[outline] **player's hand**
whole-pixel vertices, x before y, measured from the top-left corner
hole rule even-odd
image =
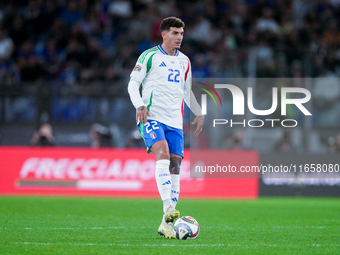
[[[196,124],[197,122],[197,127],[195,131],[194,132],[195,137],[197,137],[201,132],[203,127],[204,121],[204,117],[203,115],[201,116],[197,116],[192,123],[192,124]]]
[[[146,107],[145,106],[141,106],[137,108],[136,113],[136,121],[138,124],[138,120],[141,124],[145,124],[147,121],[147,116],[151,116],[150,115]]]

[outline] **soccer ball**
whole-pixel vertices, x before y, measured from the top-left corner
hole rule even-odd
[[[196,239],[199,233],[199,225],[197,221],[192,217],[188,216],[184,216],[180,218],[175,222],[174,227],[175,234],[177,239],[182,240],[191,240]]]

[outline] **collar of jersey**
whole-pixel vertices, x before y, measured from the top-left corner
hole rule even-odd
[[[160,46],[162,45],[159,45],[157,46],[160,51],[161,52],[165,55],[168,55],[166,51]],[[176,52],[174,56],[178,56],[179,55],[179,51],[177,49]]]

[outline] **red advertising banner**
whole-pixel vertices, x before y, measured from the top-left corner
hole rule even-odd
[[[128,197],[159,198],[159,196],[155,180],[155,159],[153,155],[148,155],[144,149],[102,149],[80,148],[51,148],[29,147],[0,147],[0,195],[39,195],[72,196]],[[190,178],[190,151],[186,149],[181,168],[181,198],[209,198],[213,199],[232,198],[257,198],[259,191],[259,178]],[[246,160],[247,165],[258,165],[258,154],[254,152],[240,152],[231,153]],[[222,157],[226,157],[227,151],[220,151]]]

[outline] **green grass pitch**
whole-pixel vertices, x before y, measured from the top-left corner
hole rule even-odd
[[[177,208],[181,211],[181,215],[190,215],[197,219],[200,224],[200,234],[196,240],[187,241],[166,239],[156,234],[161,218],[162,205],[160,200],[84,198],[28,197],[0,197],[0,254],[145,254],[303,254],[340,254],[340,199],[310,198],[262,198],[254,200],[180,200]]]

